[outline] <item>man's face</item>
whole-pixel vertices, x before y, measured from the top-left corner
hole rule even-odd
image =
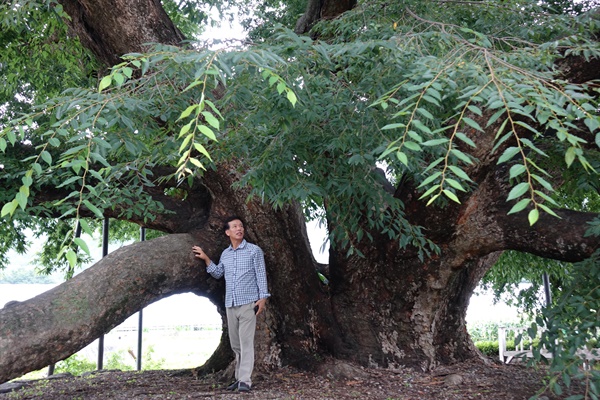
[[[233,240],[242,240],[244,236],[244,227],[242,221],[238,220],[232,220],[234,221],[230,221],[228,225],[230,227],[225,232],[228,237]]]

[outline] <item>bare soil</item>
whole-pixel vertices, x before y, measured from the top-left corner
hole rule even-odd
[[[487,363],[472,361],[444,367],[428,373],[411,370],[367,369],[350,364],[338,362],[327,363],[319,372],[306,372],[287,367],[264,374],[256,374],[251,393],[230,392],[224,389],[230,382],[222,373],[199,377],[194,370],[162,370],[137,372],[101,371],[78,377],[61,377],[31,381],[15,391],[0,394],[0,400],[17,399],[66,399],[71,400],[124,399],[316,399],[451,400],[479,399],[504,400],[528,399],[537,394],[548,400],[563,399],[578,392],[584,393],[574,384],[570,393],[559,396],[543,391],[545,372],[521,365],[507,365],[491,360]]]

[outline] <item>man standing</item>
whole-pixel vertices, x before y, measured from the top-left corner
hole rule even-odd
[[[264,255],[260,247],[248,242],[244,239],[244,226],[242,221],[238,216],[228,217],[224,224],[225,234],[229,237],[231,244],[221,255],[219,264],[215,264],[205,252],[198,246],[193,246],[192,250],[196,257],[202,259],[206,264],[207,270],[214,278],[218,279],[224,276],[226,285],[225,303],[230,344],[236,358],[235,377],[236,381],[226,388],[229,390],[237,390],[241,392],[249,392],[252,384],[251,377],[254,365],[254,338],[256,327],[256,315],[260,314],[266,306],[266,299],[271,295],[268,293]]]

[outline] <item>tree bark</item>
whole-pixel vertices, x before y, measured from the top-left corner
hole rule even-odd
[[[100,61],[109,66],[119,63],[122,55],[133,52],[143,52],[145,43],[158,43],[174,45],[179,45],[184,38],[182,34],[174,25],[162,7],[159,0],[112,0],[108,5],[106,1],[98,0],[58,0],[65,11],[72,18],[69,22],[71,28],[81,41],[83,45],[92,51]]]
[[[315,23],[322,19],[330,19],[338,17],[342,13],[350,10],[357,5],[357,0],[309,0],[305,12],[297,21],[294,31],[298,34],[304,34],[308,33]]]

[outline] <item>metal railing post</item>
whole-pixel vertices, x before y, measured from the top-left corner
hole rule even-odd
[[[108,255],[109,228],[109,218],[105,216],[103,223],[103,227],[102,234],[103,232],[102,245],[102,256],[103,258]],[[103,370],[104,342],[104,333],[99,338],[98,358],[97,365],[97,370]]]
[[[140,309],[139,313],[138,324],[138,335],[137,360],[137,369],[139,372],[142,368],[142,344],[143,322],[143,309]],[[146,237],[146,228],[141,226],[140,231],[140,241],[145,241]]]

